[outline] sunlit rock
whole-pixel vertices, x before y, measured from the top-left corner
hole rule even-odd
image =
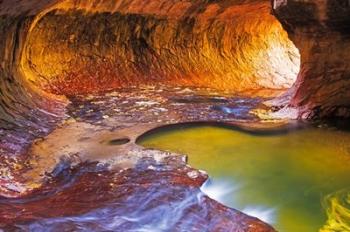
[[[286,0],[282,1],[274,0],[274,13],[288,33],[289,36],[299,50],[301,57],[301,69],[296,82],[287,94],[290,99],[286,106],[296,108],[299,112],[299,117],[304,118],[340,116],[341,117],[349,117],[350,89],[350,57],[348,52],[350,45],[350,6],[349,1],[316,0],[312,1],[308,1]]]
[[[220,0],[216,1],[194,0],[0,0],[0,226],[8,230],[26,230],[63,229],[72,230],[93,225],[96,230],[114,230],[119,229],[143,231],[166,230],[203,230],[208,227],[212,231],[274,231],[271,227],[259,220],[219,204],[222,191],[201,186],[207,178],[207,173],[191,168],[186,162],[186,156],[168,152],[145,149],[136,144],[137,136],[149,130],[169,124],[208,121],[248,127],[254,124],[256,130],[263,127],[262,121],[287,123],[289,119],[339,117],[349,117],[349,40],[349,1],[315,0],[302,1],[292,0]],[[273,218],[273,212],[254,205],[243,212],[270,222]],[[55,211],[46,206],[53,205]]]

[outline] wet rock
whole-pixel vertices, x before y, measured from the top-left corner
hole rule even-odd
[[[22,197],[17,199],[0,198],[0,225],[9,230],[76,230],[83,227],[93,230],[126,230],[161,228],[182,231],[196,230],[227,231],[273,231],[270,227],[257,220],[225,207],[203,195],[198,189],[207,177],[202,173],[185,166],[182,156],[139,150],[133,153],[119,153],[115,150],[101,151],[99,144],[117,130],[122,130],[138,123],[169,123],[202,120],[223,121],[248,118],[248,112],[254,102],[237,103],[228,97],[220,98],[198,94],[194,99],[185,94],[197,95],[189,88],[167,90],[141,87],[150,84],[181,85],[233,90],[237,92],[250,90],[249,95],[263,88],[289,88],[293,82],[299,66],[299,54],[276,19],[270,15],[270,1],[199,1],[154,0],[111,1],[35,0],[23,1],[1,0],[0,5],[0,127],[0,170],[1,196]],[[297,108],[299,117],[349,116],[349,76],[348,69],[349,57],[346,52],[349,45],[348,21],[349,5],[343,1],[283,1],[274,1],[274,11],[301,53],[302,67],[296,84],[288,93],[289,106]],[[66,116],[66,109],[71,121],[31,147],[34,152],[26,153],[35,138],[47,136]],[[109,95],[94,94],[84,97],[75,94],[111,90],[117,87],[129,88]],[[70,124],[88,126],[75,130],[79,136],[71,138]],[[72,104],[66,108],[67,99],[46,92],[69,95]],[[64,155],[78,157],[73,163],[60,159]],[[139,87],[142,91],[130,93],[131,86]],[[180,101],[172,102],[165,95],[177,97]],[[73,144],[56,139],[62,135]],[[53,175],[44,175],[47,170]]]
[[[234,210],[225,207],[204,195],[199,189],[207,177],[199,172],[184,167],[174,170],[160,171],[137,169],[130,169],[119,172],[109,171],[96,171],[93,164],[84,164],[52,180],[43,188],[20,200],[10,200],[0,199],[0,227],[12,230],[40,231],[83,230],[104,231],[108,230],[129,231],[141,231],[145,230],[158,231],[228,231],[237,232],[262,231],[266,232],[274,230],[263,222]],[[192,178],[187,175],[192,172],[197,172],[197,178]],[[67,178],[71,180],[68,185],[64,183]]]

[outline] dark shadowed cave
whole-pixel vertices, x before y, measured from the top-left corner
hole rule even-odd
[[[205,123],[255,135],[281,135],[311,127],[339,130],[339,138],[343,163],[349,166],[348,121],[350,114],[350,6],[347,0],[143,0],[0,0],[0,230],[9,231],[111,231],[275,231],[273,223],[253,214],[227,207],[202,189],[211,174],[188,165],[186,156],[180,151],[163,151],[144,147],[137,143],[140,136],[168,125],[188,123]],[[344,199],[350,196],[349,191],[342,195],[344,202],[331,204],[337,209],[327,211],[319,231],[349,231],[350,224],[349,211]],[[279,231],[292,232],[287,227],[283,230],[277,225]]]

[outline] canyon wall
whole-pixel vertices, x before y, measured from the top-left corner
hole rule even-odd
[[[287,93],[272,104],[277,108],[292,109],[297,112],[296,117],[307,118],[337,116],[349,116],[350,92],[349,64],[350,58],[346,49],[350,46],[349,25],[349,1],[294,1],[222,0],[217,1],[199,0],[105,0],[101,1],[57,0],[16,0],[0,0],[0,137],[1,177],[0,181],[5,191],[21,192],[21,187],[14,184],[14,173],[24,162],[18,162],[35,138],[46,136],[64,117],[67,101],[64,96],[110,90],[121,87],[156,84],[207,87],[229,91],[233,94],[251,93],[263,89],[289,89]],[[297,81],[293,84],[300,67],[299,50],[301,57],[301,67]],[[276,16],[271,15],[271,9]]]
[[[284,97],[289,101],[287,105],[292,108],[296,108],[298,112],[298,117],[305,118],[320,118],[336,116],[343,117],[350,117],[350,55],[349,51],[350,45],[350,2],[346,0],[310,0],[306,1],[290,0],[272,0],[273,12],[283,25],[289,36],[299,50],[301,55],[301,70],[295,84]]]
[[[68,103],[64,95],[70,95],[110,90],[116,88],[151,84],[182,85],[214,88],[238,93],[263,89],[285,89],[293,85],[299,66],[299,53],[280,24],[270,13],[270,3],[266,1],[248,1],[226,0],[214,1],[198,0],[194,1],[162,0],[105,0],[101,1],[55,0],[0,0],[0,7],[0,93],[0,150],[1,194],[12,196],[23,193],[29,186],[23,186],[24,181],[20,171],[26,168],[27,150],[34,140],[50,133],[65,116],[65,107]]]
[[[28,32],[34,16],[27,15],[21,14],[14,15],[8,14],[0,14],[0,32],[1,36],[0,43],[0,195],[8,195],[17,194],[24,190],[19,177],[18,169],[24,169],[26,157],[26,151],[32,143],[34,139],[44,136],[64,117],[64,100],[46,93],[28,82],[22,69],[20,63]]]
[[[27,77],[41,88],[56,94],[67,94],[84,93],[143,84],[154,84],[181,85],[222,89],[238,92],[263,88],[274,89],[285,89],[292,85],[299,70],[299,59],[298,52],[274,17],[270,15],[270,5],[267,1],[255,2],[220,1],[214,2],[200,1],[167,1],[102,1],[86,3],[79,1],[62,1],[40,16],[30,33],[25,52],[24,67],[26,67]]]
[[[1,152],[8,153],[20,152],[17,140],[27,140],[49,130],[50,124],[63,116],[65,99],[57,96],[108,90],[113,88],[152,84],[181,85],[216,88],[238,93],[249,90],[272,89],[286,89],[293,84],[299,69],[299,54],[280,24],[270,13],[270,3],[266,1],[251,1],[223,0],[214,2],[202,0],[193,1],[137,0],[132,1],[120,0],[89,1],[67,0],[55,0],[47,1],[37,0],[23,1],[1,0],[0,5],[0,28],[1,32],[0,49],[0,96],[1,140],[12,144],[2,146]],[[14,140],[8,131],[15,129],[29,131],[33,136],[23,138],[20,131]]]

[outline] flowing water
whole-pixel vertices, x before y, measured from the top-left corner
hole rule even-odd
[[[254,133],[222,126],[204,125],[181,126],[165,128],[151,132],[139,139],[139,143],[147,147],[176,152],[188,155],[189,165],[207,171],[211,179],[201,188],[209,196],[227,205],[259,218],[271,224],[279,231],[283,232],[342,231],[350,231],[350,132],[327,128],[320,128],[312,127],[276,133]]]
[[[134,232],[149,231],[153,232],[178,231],[245,231],[249,228],[269,230],[270,227],[259,221],[226,207],[207,197],[200,188],[207,178],[205,174],[187,166],[183,156],[141,148],[134,143],[134,137],[155,125],[203,120],[227,122],[237,120],[259,121],[257,117],[248,112],[259,107],[262,98],[250,98],[235,96],[229,93],[199,88],[155,86],[144,86],[97,94],[70,96],[71,104],[67,107],[66,114],[67,119],[55,129],[57,122],[50,118],[35,117],[44,124],[42,128],[35,124],[30,124],[26,127],[18,125],[1,131],[1,125],[7,126],[6,122],[0,125],[0,231],[127,231]]]

